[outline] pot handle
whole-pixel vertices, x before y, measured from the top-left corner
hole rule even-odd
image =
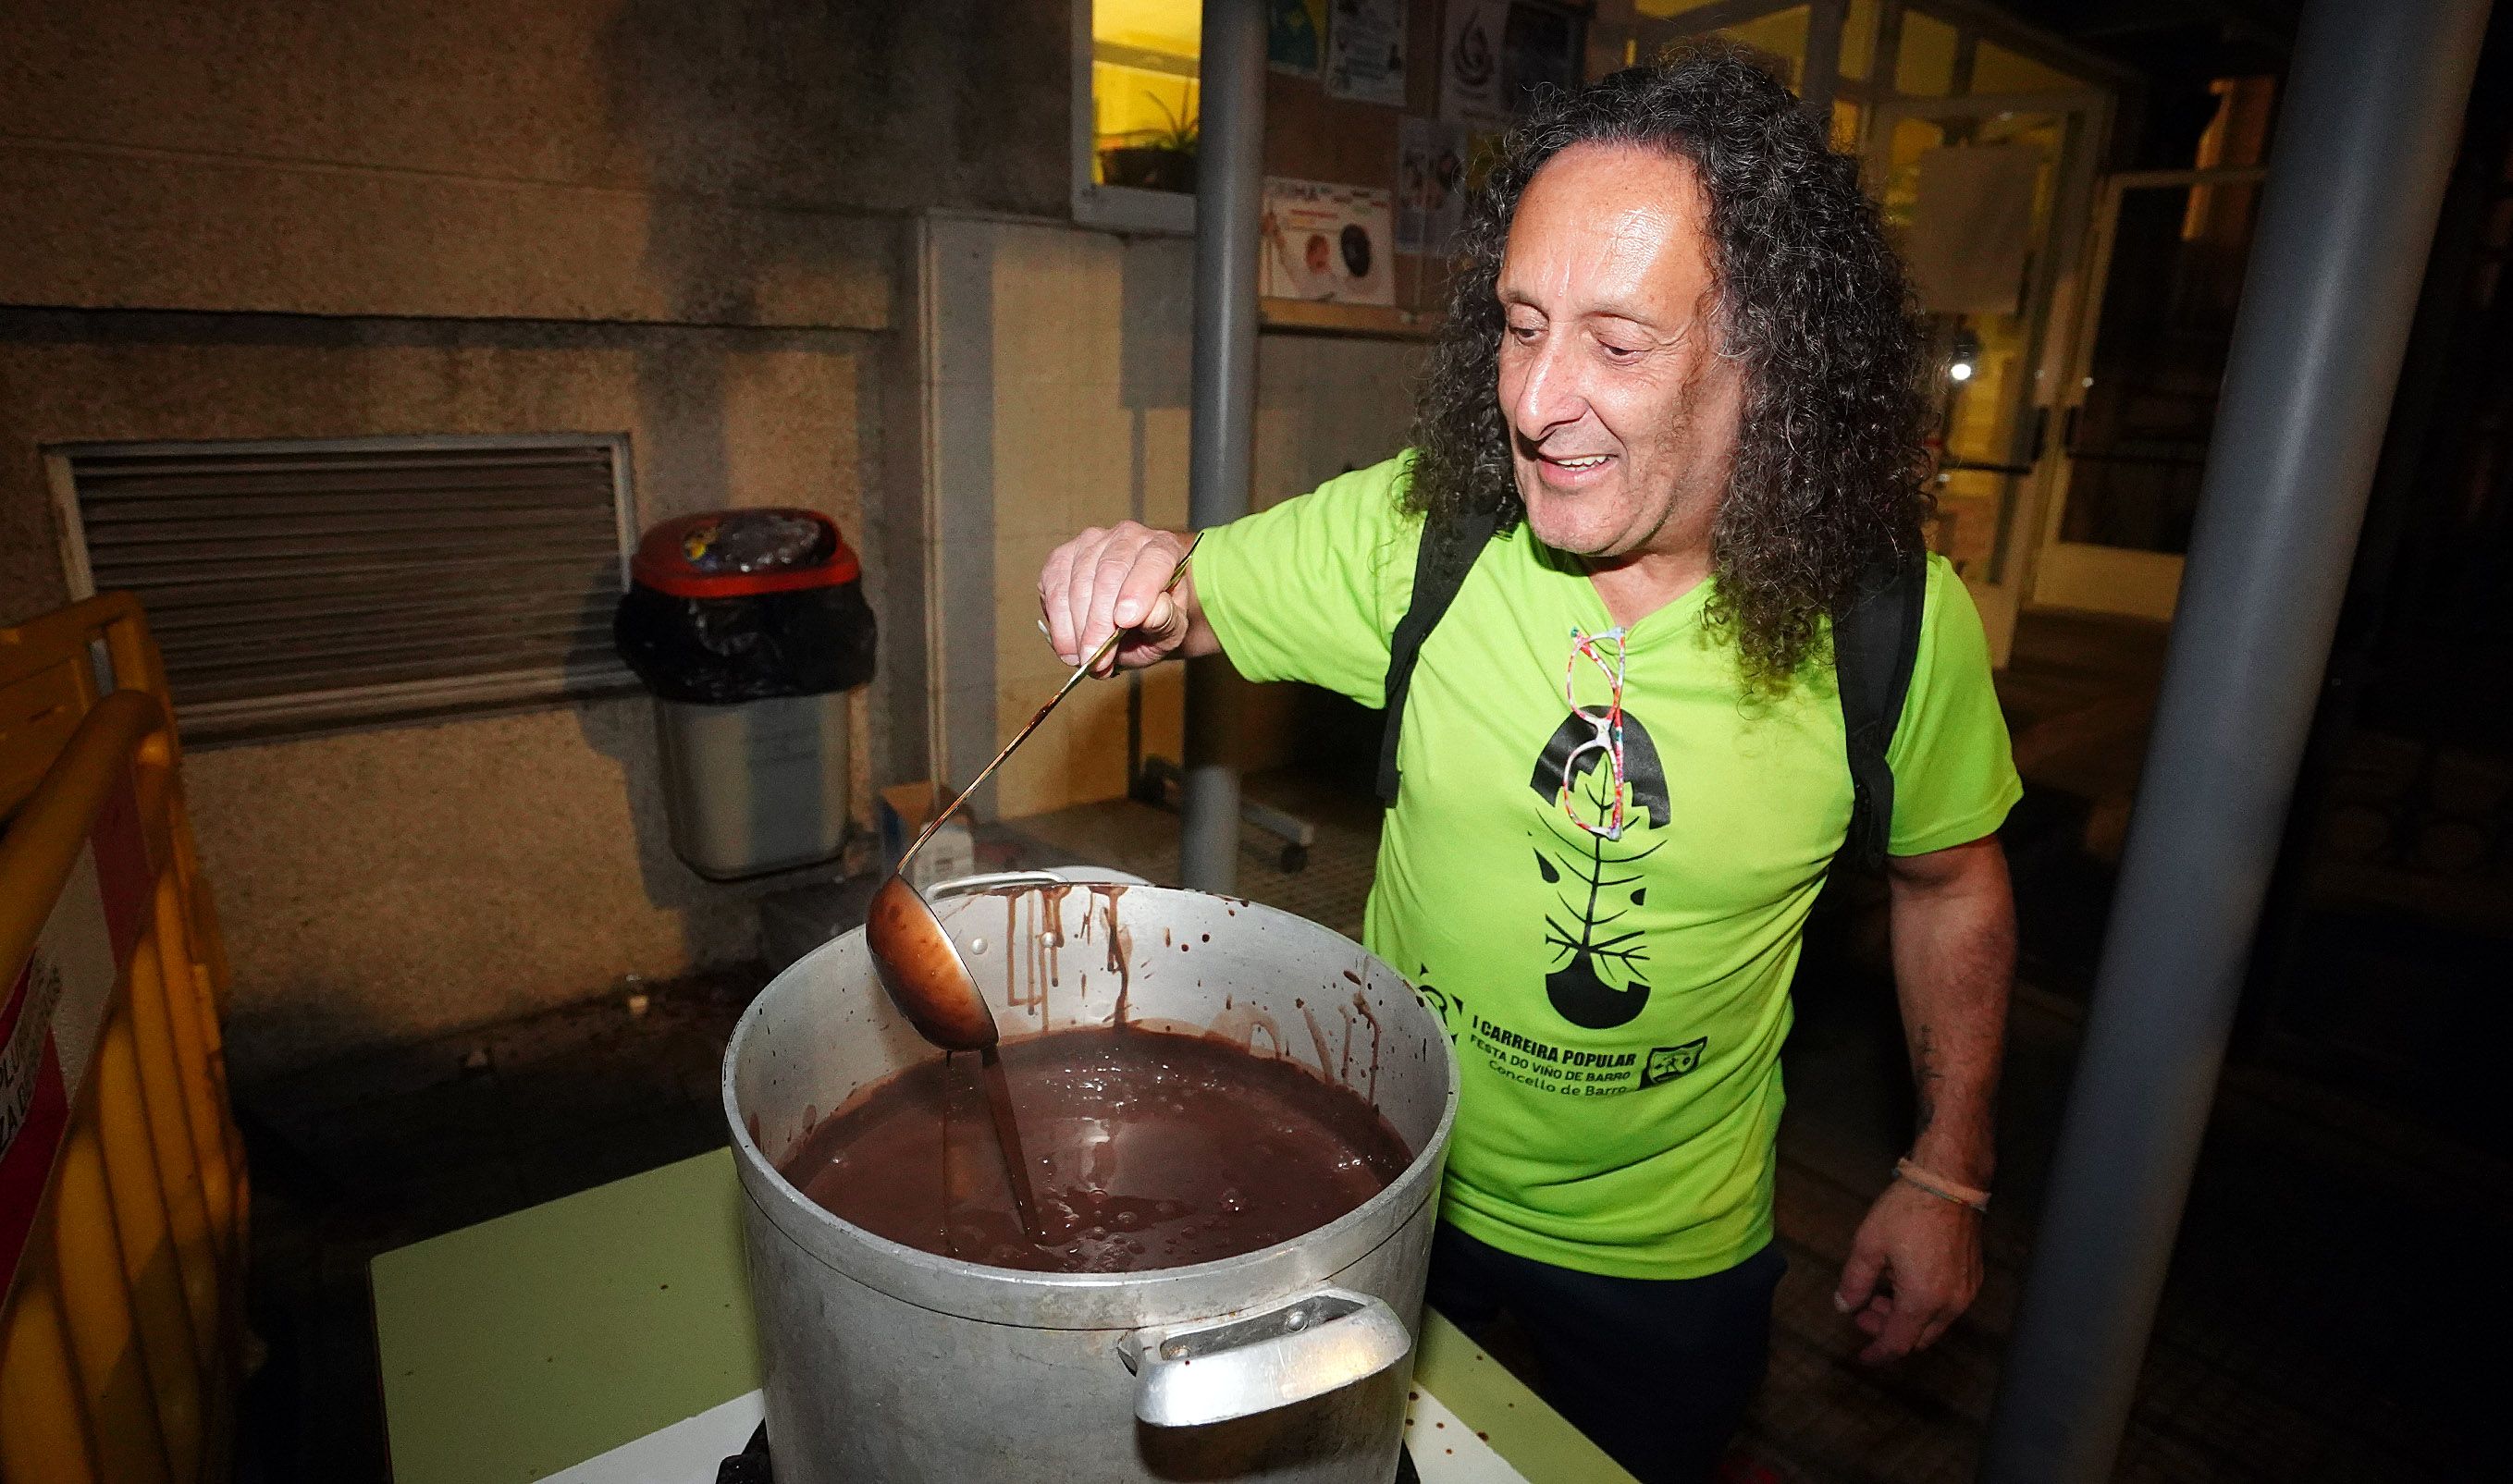
[[[931,902],[1007,886],[1045,887],[1063,885],[1150,884],[1145,879],[1127,873],[1092,868],[1092,875],[1077,877],[1057,869],[996,872],[956,879],[925,888],[925,894]]]
[[[1412,1349],[1412,1337],[1394,1311],[1379,1298],[1329,1286],[1310,1291],[1272,1308],[1229,1318],[1136,1330],[1119,1342],[1120,1355],[1137,1376],[1136,1414],[1144,1423],[1162,1426],[1190,1426],[1232,1420],[1305,1400],[1372,1377],[1404,1359]]]
[[[925,895],[931,900],[939,900],[979,892],[1006,885],[1050,886],[1065,883],[1063,879],[1049,871],[1006,871],[970,876],[937,883],[925,889]]]

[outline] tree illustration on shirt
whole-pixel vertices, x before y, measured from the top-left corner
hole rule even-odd
[[[1663,840],[1640,845],[1635,837],[1665,825],[1671,816],[1666,781],[1654,740],[1634,716],[1623,714],[1623,823],[1618,840],[1575,825],[1560,806],[1566,768],[1576,755],[1578,767],[1566,781],[1580,817],[1595,825],[1610,820],[1616,802],[1613,770],[1603,749],[1577,750],[1595,739],[1608,712],[1602,707],[1581,707],[1555,729],[1536,762],[1530,785],[1540,801],[1536,813],[1541,834],[1534,831],[1536,865],[1560,909],[1545,914],[1545,940],[1552,968],[1546,974],[1547,1000],[1567,1022],[1595,1031],[1629,1024],[1646,1005],[1652,988],[1641,975],[1649,956],[1641,930],[1621,924],[1634,909],[1645,905],[1647,889],[1637,866],[1663,845]]]

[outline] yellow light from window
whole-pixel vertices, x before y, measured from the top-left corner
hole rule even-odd
[[[1087,0],[1093,7],[1093,39],[1191,59],[1200,57],[1201,5],[1198,0]]]

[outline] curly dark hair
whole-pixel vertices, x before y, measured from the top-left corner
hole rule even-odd
[[[1504,313],[1496,292],[1510,224],[1523,191],[1545,161],[1576,143],[1624,143],[1663,150],[1692,164],[1708,203],[1715,321],[1723,354],[1741,362],[1745,382],[1735,459],[1711,535],[1711,624],[1733,632],[1744,680],[1760,689],[1782,690],[1822,647],[1826,616],[1839,614],[1869,565],[1918,550],[1932,503],[1923,449],[1925,339],[1900,267],[1850,157],[1831,150],[1820,125],[1771,73],[1772,59],[1731,43],[1693,44],[1577,90],[1551,92],[1506,138],[1465,209],[1448,316],[1417,391],[1409,509],[1445,514],[1497,510],[1504,529],[1525,515],[1513,482],[1510,430],[1496,395]]]

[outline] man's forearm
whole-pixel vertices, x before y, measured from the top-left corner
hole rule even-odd
[[[2004,859],[1994,838],[1928,856],[1898,859],[1893,863],[1891,924],[1897,994],[1914,1075],[1917,1103],[1913,1162],[1958,1182],[1987,1189],[1994,1169],[1994,1108],[2014,956],[2014,915]]]

